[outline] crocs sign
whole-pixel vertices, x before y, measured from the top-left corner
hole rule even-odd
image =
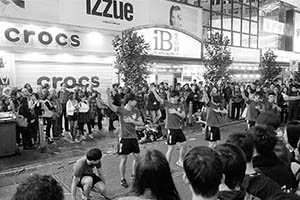
[[[74,88],[76,84],[77,84],[88,87],[92,85],[95,89],[96,88],[100,86],[100,81],[98,76],[86,77],[88,76],[82,76],[78,78],[76,78],[72,76],[60,77],[61,76],[54,77],[42,76],[37,79],[37,85],[42,85],[46,83],[48,83],[51,87],[56,88],[62,83],[65,83],[69,89]]]
[[[44,45],[48,45],[55,44],[60,46],[63,47],[69,46],[74,47],[79,47],[80,45],[80,39],[78,35],[74,34],[69,34],[71,35],[61,32],[63,33],[57,33],[54,35],[47,31],[43,31],[43,30],[38,32],[33,30],[27,29],[19,30],[18,28],[10,27],[11,28],[7,28],[4,32],[4,35],[7,40],[14,43],[23,42],[27,45],[33,43],[37,40],[40,44]]]

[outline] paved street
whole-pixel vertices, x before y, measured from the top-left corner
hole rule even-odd
[[[17,184],[32,173],[46,174],[50,174],[60,182],[64,188],[65,196],[66,200],[70,199],[70,192],[72,168],[73,164],[79,157],[83,156],[88,148],[95,147],[102,148],[104,155],[102,162],[107,184],[108,192],[108,196],[112,199],[118,199],[118,197],[127,195],[130,193],[130,189],[125,189],[120,186],[119,182],[120,180],[118,168],[119,162],[119,157],[114,154],[117,133],[108,132],[108,133],[95,134],[96,138],[95,140],[86,141],[80,144],[70,144],[66,141],[62,139],[55,144],[50,146],[47,153],[42,153],[38,150],[23,152],[22,156],[15,156],[3,158],[0,158],[0,194],[2,200],[6,200],[10,199],[15,190]],[[177,147],[172,158],[171,167],[174,170],[173,177],[182,199],[191,199],[190,193],[187,185],[183,183],[182,176],[183,169],[175,165],[179,152]],[[208,145],[204,140],[204,136],[200,132],[200,126],[197,124],[193,126],[185,128],[185,132],[187,136],[189,149],[190,148],[197,145]],[[245,123],[235,123],[221,128],[222,140],[226,139],[229,134],[235,131],[245,130],[246,126]],[[151,143],[141,145],[142,151],[147,148],[155,148],[165,152],[166,150],[166,146],[165,141],[161,141],[157,142]],[[130,174],[132,157],[128,160],[127,177],[128,182],[131,183]],[[96,195],[92,199],[99,199]],[[78,193],[78,199],[81,199],[80,195]]]

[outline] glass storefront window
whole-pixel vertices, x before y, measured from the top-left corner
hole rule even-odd
[[[233,5],[233,16],[237,17],[241,17],[241,4],[235,3]]]
[[[252,8],[251,11],[251,20],[253,21],[257,21],[258,19],[258,9],[254,8]]]
[[[212,27],[215,28],[221,28],[221,14],[219,13],[212,13]]]
[[[231,16],[225,15],[223,15],[223,29],[230,30],[231,30],[231,24],[232,20],[231,22]]]
[[[233,38],[232,44],[235,46],[240,46],[241,44],[240,43],[240,39],[241,35],[240,37],[241,34],[239,33],[235,33],[234,31],[233,36],[232,40]]]
[[[203,25],[211,26],[210,25],[210,12],[209,11],[205,11],[204,9],[203,13],[202,17],[203,15],[202,23],[203,21]]]
[[[249,35],[249,21],[245,20],[242,20],[242,32],[244,33],[248,33]]]
[[[258,1],[260,0],[251,0],[251,6],[258,7]]]
[[[245,19],[249,19],[250,17],[250,7],[245,5],[243,7],[243,18]]]
[[[240,32],[241,30],[241,19],[239,18],[233,18],[233,31],[236,31]]]
[[[221,0],[212,0],[212,11],[218,12],[222,12],[222,10],[221,7],[222,9],[221,4]]]
[[[250,47],[253,48],[258,48],[257,45],[257,36],[251,36],[250,39]]]
[[[230,39],[229,45],[233,45],[232,44],[231,32],[227,31],[223,31],[223,35],[224,37],[228,37],[229,41]]]
[[[242,46],[245,47],[249,47],[249,35],[243,34],[242,35]]]
[[[203,27],[203,40],[205,40],[209,38],[210,30],[210,28],[208,27]]]
[[[251,22],[251,34],[256,35],[258,35],[257,30],[257,23],[255,22]]]
[[[201,6],[204,8],[202,9],[210,10],[210,4],[211,0],[201,0]]]

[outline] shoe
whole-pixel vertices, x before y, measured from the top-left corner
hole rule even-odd
[[[126,179],[122,179],[120,183],[122,187],[123,186],[124,188],[128,188],[128,183],[127,185]]]
[[[94,139],[94,136],[90,134],[89,137],[92,139]]]
[[[86,140],[87,139],[85,135],[83,135],[82,138],[84,140]]]
[[[54,142],[52,138],[48,138],[47,140],[48,144],[52,144]]]
[[[24,150],[32,150],[32,148],[31,147],[27,147],[27,146],[22,149]]]
[[[177,160],[176,165],[177,165],[182,168],[183,168],[183,163],[178,161]]]

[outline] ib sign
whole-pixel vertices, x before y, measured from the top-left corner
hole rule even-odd
[[[144,39],[150,45],[150,49],[149,54],[152,55],[163,56],[176,57],[197,58],[201,59],[201,45],[202,45],[199,41],[187,34],[173,29],[165,28],[159,28],[151,27],[149,28],[141,29],[136,31],[139,35],[143,35]],[[193,49],[193,51],[190,50]]]

